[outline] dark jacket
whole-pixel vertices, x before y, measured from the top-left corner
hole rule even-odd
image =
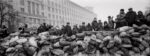
[[[71,26],[67,25],[66,25],[64,30],[66,31],[64,33],[68,35],[69,36],[73,35],[72,34],[72,31]]]
[[[114,22],[115,21],[111,20],[109,22],[109,26],[112,30],[114,27]]]
[[[98,26],[98,25],[97,21],[93,21],[92,24],[93,29],[96,30],[97,30]]]
[[[108,31],[109,29],[110,31],[110,28],[108,24],[104,25],[104,30]]]
[[[136,12],[132,11],[134,12],[128,12],[125,17],[126,21],[130,23],[133,22],[137,21],[136,20],[137,15]]]
[[[8,34],[7,28],[1,28],[0,31],[0,37],[4,37],[3,38],[9,35]]]
[[[103,29],[103,25],[102,22],[99,22],[98,25],[98,30],[102,30]]]
[[[74,27],[72,31],[73,34],[75,34],[79,32],[79,31],[78,27]]]
[[[44,25],[42,25],[38,28],[37,32],[38,30],[38,34],[39,33],[43,32],[48,31],[48,27]]]
[[[146,17],[147,22],[146,23],[149,27],[150,25],[150,12]]]
[[[146,24],[147,21],[144,15],[137,15],[137,19],[136,24],[139,25]]]
[[[86,31],[86,26],[82,25],[80,28],[80,32]]]
[[[88,24],[86,27],[87,32],[88,31],[92,31],[92,26]]]

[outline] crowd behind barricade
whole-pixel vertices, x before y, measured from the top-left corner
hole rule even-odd
[[[52,26],[54,25],[49,25],[45,23],[41,24],[38,28],[36,32],[37,33],[39,33],[47,31],[51,32],[51,34],[56,35],[60,35],[65,34],[69,36],[74,35],[72,34],[80,33],[84,31],[111,31],[116,29],[120,27],[127,26],[133,26],[131,25],[135,24],[139,26],[143,24],[145,24],[149,26],[150,26],[150,13],[146,15],[144,15],[142,11],[138,11],[137,13],[131,8],[129,8],[127,13],[125,13],[124,9],[120,9],[120,13],[117,15],[115,21],[113,17],[114,16],[108,16],[108,21],[106,21],[102,22],[101,20],[97,20],[97,18],[93,18],[95,19],[90,23],[87,23],[87,24],[84,22],[82,22],[82,25],[77,25],[77,24],[72,27],[71,28],[69,21],[66,25],[62,25],[62,27],[61,28],[57,27]],[[8,27],[2,26],[0,29],[0,34],[2,37],[6,37],[8,35],[7,28]],[[25,33],[29,33],[28,29],[27,31],[28,25],[26,24],[24,24],[24,26],[19,28],[19,30],[18,28],[19,32]]]
[[[45,23],[41,24],[38,28],[36,32],[32,32],[29,30],[28,29],[28,25],[26,24],[23,25],[25,26],[20,27],[17,32],[11,34],[7,37],[2,39],[0,39],[0,56],[149,56],[150,54],[150,29],[148,22],[150,22],[150,20],[147,18],[150,18],[150,17],[149,13],[146,18],[144,15],[140,16],[136,15],[136,18],[135,15],[136,13],[132,11],[131,11],[126,14],[130,14],[132,15],[127,15],[124,13],[122,13],[125,10],[121,9],[121,12],[118,16],[117,14],[117,19],[115,20],[114,21],[112,16],[110,16],[108,17],[108,21],[106,21],[103,23],[95,18],[92,23],[88,23],[87,26],[85,22],[82,23],[82,25],[75,25],[72,27],[71,27],[69,22],[65,25],[62,26],[62,28],[52,26]],[[111,31],[115,29],[118,29],[115,31],[113,31],[113,33],[109,35],[106,34],[108,33],[94,32],[92,31],[103,31],[101,30],[107,31]],[[1,33],[3,34],[7,33],[7,27],[4,27],[3,25],[2,31],[6,33]],[[84,31],[91,31],[89,32],[82,32]],[[139,12],[140,15],[143,13]],[[131,19],[134,18],[135,16],[135,19]],[[133,9],[128,9],[131,10]]]

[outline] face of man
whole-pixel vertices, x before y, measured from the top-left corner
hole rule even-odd
[[[123,14],[124,12],[125,11],[120,11],[120,14]]]
[[[46,24],[47,23],[43,23],[44,27]]]
[[[82,23],[83,26],[85,26],[85,23]]]
[[[98,21],[101,22],[101,20]]]
[[[97,21],[97,18],[94,18],[94,21]]]
[[[129,12],[132,12],[133,10],[134,9],[129,9]]]
[[[140,11],[137,13],[140,15],[144,14]]]
[[[67,23],[68,26],[70,26],[70,23]]]

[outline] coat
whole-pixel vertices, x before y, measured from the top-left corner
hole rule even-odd
[[[118,16],[117,14],[116,22],[115,20],[116,26],[115,28],[119,28],[120,27],[128,25],[127,24],[125,17],[127,15],[123,14],[119,14]]]
[[[147,17],[147,21],[150,21],[150,15],[148,16]]]
[[[68,35],[69,36],[73,35],[72,34],[72,31],[71,26],[67,25],[66,24],[64,31],[64,33]]]
[[[92,31],[92,26],[91,25],[87,25],[86,28],[87,31]]]
[[[43,32],[48,31],[48,27],[44,25],[42,25],[38,28],[37,32],[38,30],[38,34],[39,33]]]
[[[99,22],[98,25],[98,30],[102,30],[103,29],[103,25],[102,22]]]
[[[137,15],[137,17],[136,24],[139,25],[146,24],[146,19],[144,15]]]
[[[92,24],[93,29],[96,30],[98,30],[95,28],[98,28],[98,22],[97,21],[93,21]]]
[[[109,27],[113,29],[114,27],[114,21],[112,20],[110,21],[109,22]]]
[[[82,25],[80,28],[80,30],[81,32],[86,31],[86,26]]]
[[[72,31],[73,34],[75,34],[79,32],[79,29],[76,27],[74,27]]]
[[[132,23],[136,21],[137,14],[135,13],[137,12],[132,11],[134,12],[128,12],[125,17],[127,22],[130,23]]]

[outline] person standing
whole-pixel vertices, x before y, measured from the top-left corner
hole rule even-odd
[[[82,32],[87,30],[86,29],[85,22],[82,22],[82,24],[80,28],[81,33]]]
[[[136,19],[136,24],[140,26],[140,25],[145,24],[146,24],[146,20],[145,16],[144,16],[142,11],[138,11],[137,20]]]
[[[135,13],[132,8],[127,9],[129,10],[126,15],[125,18],[128,23],[128,26],[133,26],[131,25],[135,24],[137,17],[136,11]]]
[[[147,22],[146,24],[149,26],[150,26],[150,14],[149,12],[146,16]]]
[[[92,27],[94,31],[97,31],[98,29],[98,25],[97,18],[94,18],[93,22],[92,23]]]
[[[74,25],[73,28],[72,32],[75,36],[76,33],[78,33],[79,29],[77,25]]]
[[[43,32],[48,31],[48,27],[47,27],[46,23],[42,23],[44,24],[41,24],[37,31],[39,33]]]
[[[114,29],[114,24],[113,17],[109,16],[108,17],[108,24],[110,29]]]
[[[126,13],[125,15],[124,9],[121,9],[119,14],[117,16],[115,23],[116,23],[116,27],[114,28],[124,27],[122,26],[127,26],[127,23],[125,19]]]
[[[110,30],[110,29],[109,25],[107,21],[105,21],[104,24],[104,30],[106,31]]]
[[[88,31],[92,31],[92,27],[90,23],[88,23],[86,27],[87,32]]]
[[[72,34],[72,30],[69,22],[67,22],[67,23],[64,30],[65,30],[64,33],[68,35],[66,36],[71,36]]]
[[[61,35],[65,34],[65,25],[62,25],[61,30]]]
[[[98,30],[102,30],[103,29],[102,25],[103,25],[101,21],[102,20],[99,20],[98,25]]]

